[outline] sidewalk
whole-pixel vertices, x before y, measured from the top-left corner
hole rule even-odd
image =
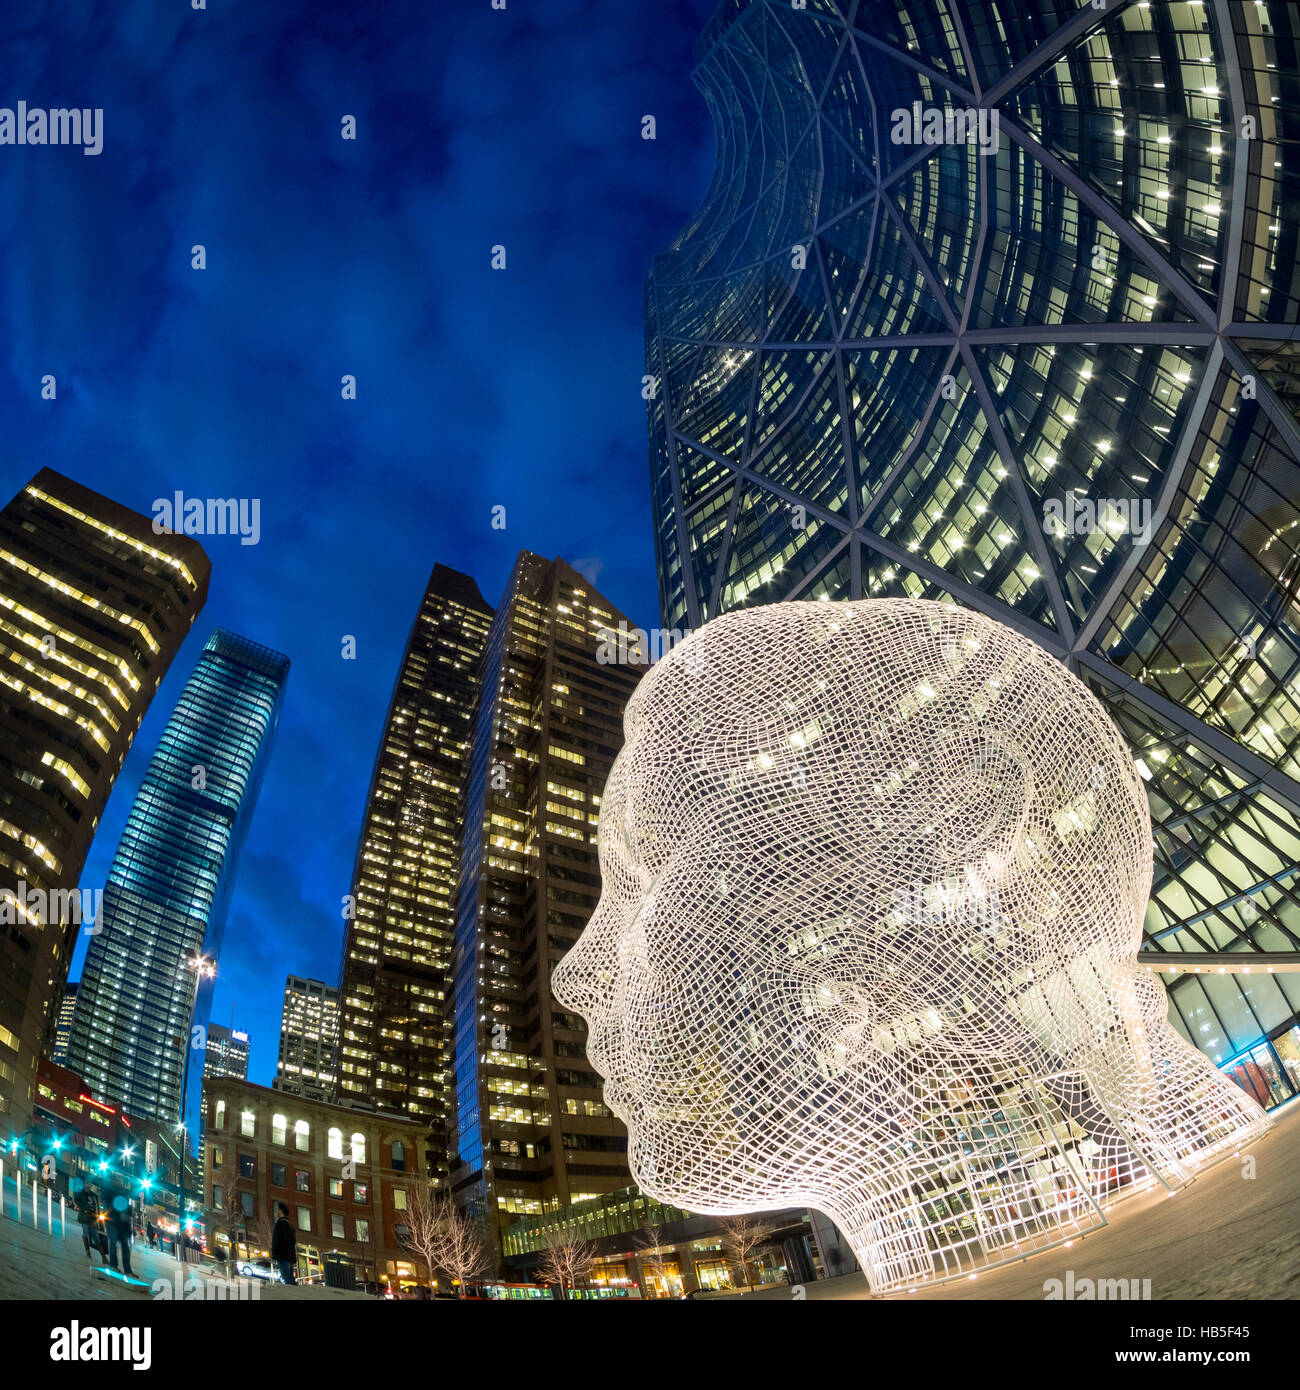
[[[1189,1186],[1172,1197],[1160,1189],[1129,1198],[1109,1210],[1109,1225],[1066,1248],[1046,1251],[980,1274],[977,1279],[921,1287],[912,1298],[920,1300],[1044,1300],[1046,1280],[1088,1279],[1150,1280],[1152,1300],[1255,1300],[1296,1299],[1300,1287],[1300,1101],[1294,1101],[1273,1114],[1274,1128],[1247,1151],[1256,1164],[1249,1170],[1240,1158],[1229,1158],[1202,1173]],[[871,1298],[864,1275],[856,1273],[807,1285],[802,1295],[810,1300]],[[791,1289],[783,1287],[748,1295],[763,1300],[791,1299]]]
[[[136,1289],[97,1276],[93,1271],[105,1267],[98,1251],[87,1258],[74,1212],[69,1209],[66,1235],[60,1235],[58,1200],[53,1203],[54,1235],[46,1231],[44,1197],[38,1202],[39,1230],[31,1225],[30,1186],[23,1196],[23,1224],[15,1221],[12,1177],[7,1173],[0,1208],[0,1301],[31,1299],[41,1300],[88,1299],[99,1301],[146,1301],[153,1296],[152,1290]],[[149,1284],[162,1280],[168,1284],[166,1296],[176,1299],[178,1274],[182,1298],[191,1278],[206,1285],[227,1283],[221,1270],[207,1263],[182,1265],[174,1256],[139,1241],[131,1249],[132,1274]],[[249,1301],[315,1301],[323,1299],[370,1300],[367,1294],[312,1285],[287,1286],[259,1281],[258,1289],[240,1288],[244,1295],[256,1294]]]

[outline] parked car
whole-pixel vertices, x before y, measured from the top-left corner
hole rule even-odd
[[[258,1259],[241,1261],[237,1267],[239,1274],[245,1277],[261,1279],[269,1281],[278,1280],[278,1272],[273,1267],[269,1259]]]

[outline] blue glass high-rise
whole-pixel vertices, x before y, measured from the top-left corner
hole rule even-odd
[[[131,810],[108,877],[99,932],[92,938],[83,972],[69,1048],[69,1063],[98,1095],[119,1103],[133,1114],[169,1122],[180,1117],[185,1054],[193,1026],[207,1026],[212,980],[197,981],[184,962],[197,953],[218,958],[240,855],[271,752],[289,669],[287,656],[220,629],[211,636],[167,724]]]

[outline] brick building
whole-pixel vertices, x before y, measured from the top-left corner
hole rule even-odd
[[[203,1112],[205,1132],[204,1218],[209,1251],[223,1251],[233,1243],[239,1260],[268,1255],[275,1202],[286,1201],[297,1235],[300,1276],[321,1274],[327,1260],[340,1257],[354,1265],[358,1281],[399,1283],[421,1278],[419,1263],[402,1246],[407,1205],[416,1185],[427,1181],[427,1130],[400,1118],[323,1103],[232,1078],[203,1078]]]

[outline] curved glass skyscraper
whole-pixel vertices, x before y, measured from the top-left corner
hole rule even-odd
[[[208,640],[164,730],[131,809],[109,871],[98,932],[91,940],[80,984],[68,1050],[69,1064],[99,1094],[135,1114],[165,1123],[181,1116],[185,1047],[192,1046],[191,1025],[207,1025],[212,993],[210,978],[199,987],[184,961],[196,952],[218,958],[242,849],[270,758],[290,665],[287,656],[220,628]]]
[[[1168,971],[1177,1026],[1223,1065],[1244,1054],[1240,1078],[1269,1105],[1300,1089],[1300,974],[1292,973],[1300,946],[1300,465],[1297,236],[1300,231],[1300,14],[1275,0],[1088,4],[856,0],[725,0],[701,37],[695,76],[717,122],[718,166],[703,207],[654,266],[647,288],[647,341],[656,543],[666,626],[692,626],[725,609],[788,598],[945,597],[1000,617],[1060,656],[1107,704],[1146,776],[1155,826],[1155,878],[1144,959]]]

